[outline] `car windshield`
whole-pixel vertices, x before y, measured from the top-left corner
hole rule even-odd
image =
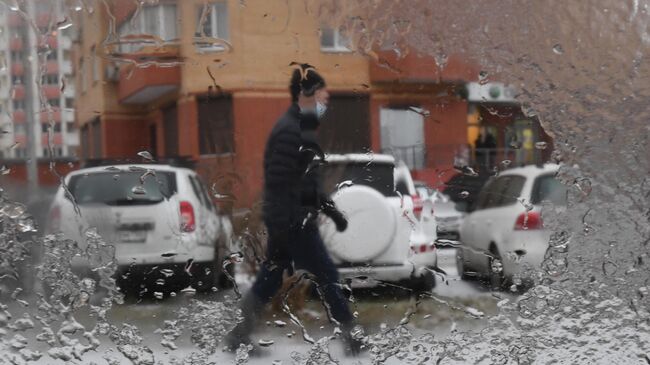
[[[325,165],[323,171],[325,192],[334,192],[340,187],[350,184],[354,184],[368,186],[373,188],[381,193],[385,196],[395,196],[394,177],[394,165],[390,164],[370,162],[360,163],[340,163],[336,162]]]
[[[153,172],[144,176],[142,172],[104,172],[73,175],[70,179],[68,187],[77,204],[82,205],[100,203],[108,205],[142,205],[158,203],[172,196],[175,192],[175,174],[171,172],[166,172],[149,170]]]
[[[556,179],[554,175],[544,175],[536,179],[533,187],[531,199],[531,204],[539,204],[545,201],[548,201],[559,206],[565,206],[567,202],[567,193],[568,191],[566,186]]]

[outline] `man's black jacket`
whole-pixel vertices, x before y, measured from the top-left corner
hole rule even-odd
[[[301,114],[298,105],[294,103],[278,121],[272,130],[267,142],[264,158],[264,220],[269,228],[285,229],[302,223],[308,214],[321,210],[336,221],[341,219],[341,215],[327,195],[323,192],[318,164],[314,159],[322,156],[322,152],[316,140],[316,132],[319,122],[314,114]]]

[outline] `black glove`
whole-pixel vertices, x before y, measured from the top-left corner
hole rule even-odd
[[[326,215],[330,217],[335,224],[337,231],[342,232],[346,230],[348,226],[348,222],[346,218],[343,213],[339,211],[334,203],[331,199],[322,197],[321,200],[321,209]]]
[[[334,214],[330,216],[334,223],[335,223],[337,231],[342,232],[346,230],[348,226],[348,222],[344,215],[339,211],[338,210],[335,212],[339,214]]]

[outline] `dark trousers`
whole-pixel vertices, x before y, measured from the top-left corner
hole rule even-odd
[[[269,302],[282,285],[283,272],[291,268],[293,263],[296,268],[308,271],[312,274],[329,308],[330,313],[335,320],[343,324],[352,322],[352,316],[349,310],[346,299],[338,282],[339,278],[337,270],[326,249],[317,226],[313,222],[301,227],[294,228],[283,231],[278,231],[272,226],[267,224],[269,239],[267,247],[267,257],[261,268],[253,285],[252,290],[259,300],[265,303]]]

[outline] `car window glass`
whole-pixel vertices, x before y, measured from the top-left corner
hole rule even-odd
[[[195,196],[202,206],[207,206],[207,204],[199,186],[199,183],[194,176],[190,175],[191,176],[188,176],[189,181]]]
[[[175,174],[171,172],[158,172],[153,175],[148,175],[141,180],[143,174],[139,172],[107,172],[93,173],[71,176],[69,183],[69,190],[78,205],[100,203],[111,205],[133,205],[157,203],[172,196],[176,191]]]
[[[340,183],[345,182],[350,182],[351,184],[368,186],[373,188],[381,193],[385,196],[393,196],[395,191],[394,186],[393,164],[377,163],[330,163],[322,167],[324,182],[323,184],[325,191],[330,193],[335,192]]]
[[[545,201],[549,201],[554,204],[559,205],[566,205],[567,193],[567,187],[556,179],[554,175],[548,174],[550,175],[544,175],[536,179],[533,188],[531,199],[531,204],[539,204]]]
[[[513,204],[517,202],[522,190],[526,180],[524,177],[520,176],[512,176],[502,177],[502,182],[496,195],[495,200],[494,206],[505,206]]]
[[[205,202],[206,206],[209,210],[213,211],[216,209],[214,204],[208,192],[207,188],[200,179],[197,179],[197,183],[200,189],[203,199]]]

